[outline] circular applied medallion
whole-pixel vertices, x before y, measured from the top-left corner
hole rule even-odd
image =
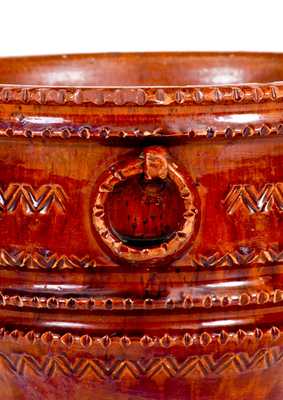
[[[188,248],[197,232],[199,217],[198,197],[191,180],[183,170],[173,160],[164,147],[152,146],[144,149],[139,156],[128,158],[111,166],[102,176],[95,197],[92,217],[94,226],[99,237],[115,258],[132,263],[139,263],[160,264],[171,261],[179,257]]]

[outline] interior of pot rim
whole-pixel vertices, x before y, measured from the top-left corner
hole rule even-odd
[[[215,85],[257,83],[283,81],[283,54],[269,53],[107,53],[103,54],[91,54],[21,57],[0,58],[0,84],[55,86],[161,86],[202,85]]]

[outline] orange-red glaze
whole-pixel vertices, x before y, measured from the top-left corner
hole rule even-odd
[[[282,159],[283,155],[283,55],[267,54],[153,53],[149,54],[119,54],[13,58],[0,60],[0,356],[1,398],[5,400],[102,399],[281,400],[283,395],[283,239],[282,235],[283,191]]]

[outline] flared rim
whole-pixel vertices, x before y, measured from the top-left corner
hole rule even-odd
[[[136,106],[153,105],[211,104],[252,103],[281,101],[283,97],[283,53],[266,53],[190,52],[177,52],[157,53],[108,53],[60,55],[0,58],[0,103],[75,105],[132,105]]]

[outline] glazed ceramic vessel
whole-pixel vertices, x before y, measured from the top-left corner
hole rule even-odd
[[[148,53],[144,54],[108,54],[13,58],[0,59],[0,319],[1,323],[0,356],[1,400],[106,399],[283,400],[283,338],[282,333],[283,305],[283,82],[283,54]]]

